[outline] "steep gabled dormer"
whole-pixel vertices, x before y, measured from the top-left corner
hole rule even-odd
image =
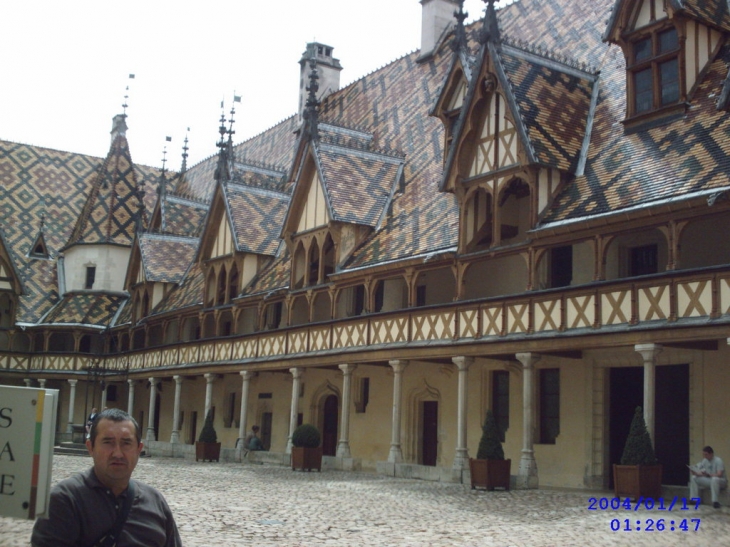
[[[590,134],[590,114],[597,101],[597,75],[579,64],[539,49],[513,43],[501,37],[493,1],[489,1],[480,36],[481,46],[466,93],[461,100],[455,78],[451,83],[452,95],[442,94],[442,100],[458,98],[463,103],[452,130],[446,129],[447,138],[451,136],[440,190],[455,193],[460,207],[459,252],[466,253],[523,243],[564,182],[581,170]],[[440,117],[446,122],[446,109],[442,108]],[[456,70],[451,72],[451,78],[458,74]]]
[[[195,238],[164,234],[143,233],[139,234],[132,251],[125,287],[131,295],[132,309],[132,321],[135,323],[148,316],[159,302],[177,285],[181,282],[193,259],[197,250],[199,241]]]
[[[270,167],[257,165],[231,157],[218,163],[222,166],[216,172],[217,184],[201,236],[198,260],[205,275],[204,306],[209,308],[230,304],[276,254],[279,241],[271,227],[281,226],[290,199],[286,193],[278,191],[285,174]],[[223,134],[221,140],[221,155],[233,148],[223,145]]]
[[[312,63],[305,126],[297,147],[291,177],[295,185],[290,206],[284,221],[281,237],[287,244],[292,260],[290,288],[295,290],[326,283],[330,274],[349,257],[355,248],[366,236],[381,225],[403,172],[404,158],[400,155],[376,150],[372,145],[373,135],[362,131],[318,122],[317,78],[316,65]]]
[[[685,113],[687,105],[709,64],[715,57],[724,42],[724,36],[730,29],[730,15],[726,1],[719,0],[617,0],[603,40],[619,45],[623,51],[626,62],[626,118],[624,123],[627,130],[636,130],[669,121]]]

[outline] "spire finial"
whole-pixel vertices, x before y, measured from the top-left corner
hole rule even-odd
[[[129,85],[127,85],[125,89],[124,102],[122,105],[123,111],[122,115],[126,118],[126,110],[128,107],[129,89]],[[135,78],[135,74],[129,74],[129,79],[133,79]]]
[[[497,43],[500,41],[500,36],[498,23],[496,15],[495,5],[495,0],[483,0],[486,5],[484,23],[480,35],[479,41],[483,44],[488,42]]]
[[[188,136],[190,129],[188,126],[184,142],[182,157],[182,163],[180,173],[181,175],[185,173],[187,169],[188,147]]]
[[[219,157],[217,166],[214,175],[215,180],[219,182],[224,182],[229,179],[228,162],[228,158],[229,146],[225,136],[227,132],[224,105],[224,101],[221,101],[221,114],[219,130],[220,138],[217,144],[219,151]]]
[[[308,124],[306,130],[312,140],[319,140],[318,123],[318,110],[320,103],[317,97],[317,93],[319,89],[318,81],[319,77],[316,67],[317,65],[313,49],[309,64],[310,67],[309,84],[306,89],[308,92],[308,96],[305,107],[305,122]]]
[[[455,36],[452,45],[453,50],[457,52],[466,48],[468,43],[465,29],[464,22],[468,16],[468,12],[464,12],[464,0],[459,0],[459,10],[454,12],[454,16],[457,21],[455,32]]]

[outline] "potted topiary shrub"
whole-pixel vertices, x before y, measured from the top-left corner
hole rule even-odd
[[[292,445],[291,464],[293,470],[299,469],[311,471],[313,469],[321,470],[322,452],[320,432],[316,427],[310,424],[302,424],[295,429],[292,436]]]
[[[206,461],[219,461],[220,453],[221,443],[217,442],[217,434],[213,425],[213,417],[212,410],[209,410],[202,429],[199,436],[199,440],[195,443],[196,451],[196,461],[201,460]]]
[[[662,465],[656,459],[650,436],[643,417],[642,407],[637,407],[634,415],[621,459],[621,463],[613,465],[615,496],[620,497],[627,497],[632,499],[645,498],[661,498]]]
[[[498,488],[510,489],[511,460],[505,458],[496,423],[492,412],[488,409],[482,431],[482,435],[477,453],[476,459],[470,458],[469,463],[472,489],[479,487],[491,491]]]

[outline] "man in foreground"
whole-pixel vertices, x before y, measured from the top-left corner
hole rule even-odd
[[[173,516],[163,496],[152,487],[130,479],[143,448],[139,426],[129,414],[118,409],[107,409],[99,414],[92,425],[86,445],[95,465],[89,470],[62,481],[52,488],[47,517],[36,520],[31,538],[32,547],[89,546],[129,547],[137,545],[175,547],[182,545]]]
[[[696,465],[689,467],[691,473],[690,480],[690,498],[699,498],[699,489],[704,488],[710,488],[711,492],[713,507],[720,508],[719,497],[720,490],[727,487],[727,481],[723,462],[719,457],[715,456],[712,447],[706,445],[703,449],[703,460]]]

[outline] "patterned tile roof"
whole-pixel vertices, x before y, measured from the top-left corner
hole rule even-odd
[[[595,78],[591,75],[581,73],[577,70],[546,58],[512,47],[504,46],[501,60],[510,81],[512,90],[535,157],[539,164],[573,172],[578,162],[588,122],[593,87]]]
[[[161,205],[165,221],[165,232],[172,234],[184,236],[195,237],[200,235],[207,212],[208,207],[204,204],[172,195],[167,194],[165,199]]]
[[[69,245],[108,243],[131,246],[136,228],[136,220],[139,214],[138,182],[126,137],[119,135],[114,140],[108,155],[97,175],[88,198],[70,239]]]
[[[709,24],[721,27],[723,30],[730,31],[730,9],[726,0],[682,0],[677,3],[682,5],[685,11],[692,16]]]
[[[559,195],[551,211],[543,220],[543,224],[613,212],[667,198],[688,197],[699,191],[730,187],[730,119],[726,112],[716,110],[716,94],[722,86],[730,59],[730,48],[725,47],[693,97],[686,115],[665,125],[625,135],[621,124],[625,111],[625,66],[620,50],[614,50],[611,61],[602,68],[602,96],[597,107],[591,145],[584,176],[578,178]]]
[[[404,162],[402,158],[323,143],[315,146],[322,177],[322,181],[332,209],[333,220],[376,227],[396,186]]]
[[[197,250],[199,242],[198,238],[188,238],[158,234],[146,233],[139,236],[139,243],[146,280],[152,282],[179,283],[183,278]]]
[[[273,260],[254,280],[251,284],[242,291],[242,296],[250,296],[286,288],[289,286],[291,275],[290,271],[291,262],[289,253],[287,248],[283,247],[280,255]]]
[[[128,298],[123,295],[113,295],[95,292],[67,293],[53,308],[47,316],[43,319],[42,324],[65,324],[94,326],[100,328],[109,326],[119,308]]]
[[[225,186],[225,194],[234,228],[237,247],[239,251],[272,256],[276,253],[279,243],[279,230],[289,205],[289,195],[281,193],[230,183]]]

